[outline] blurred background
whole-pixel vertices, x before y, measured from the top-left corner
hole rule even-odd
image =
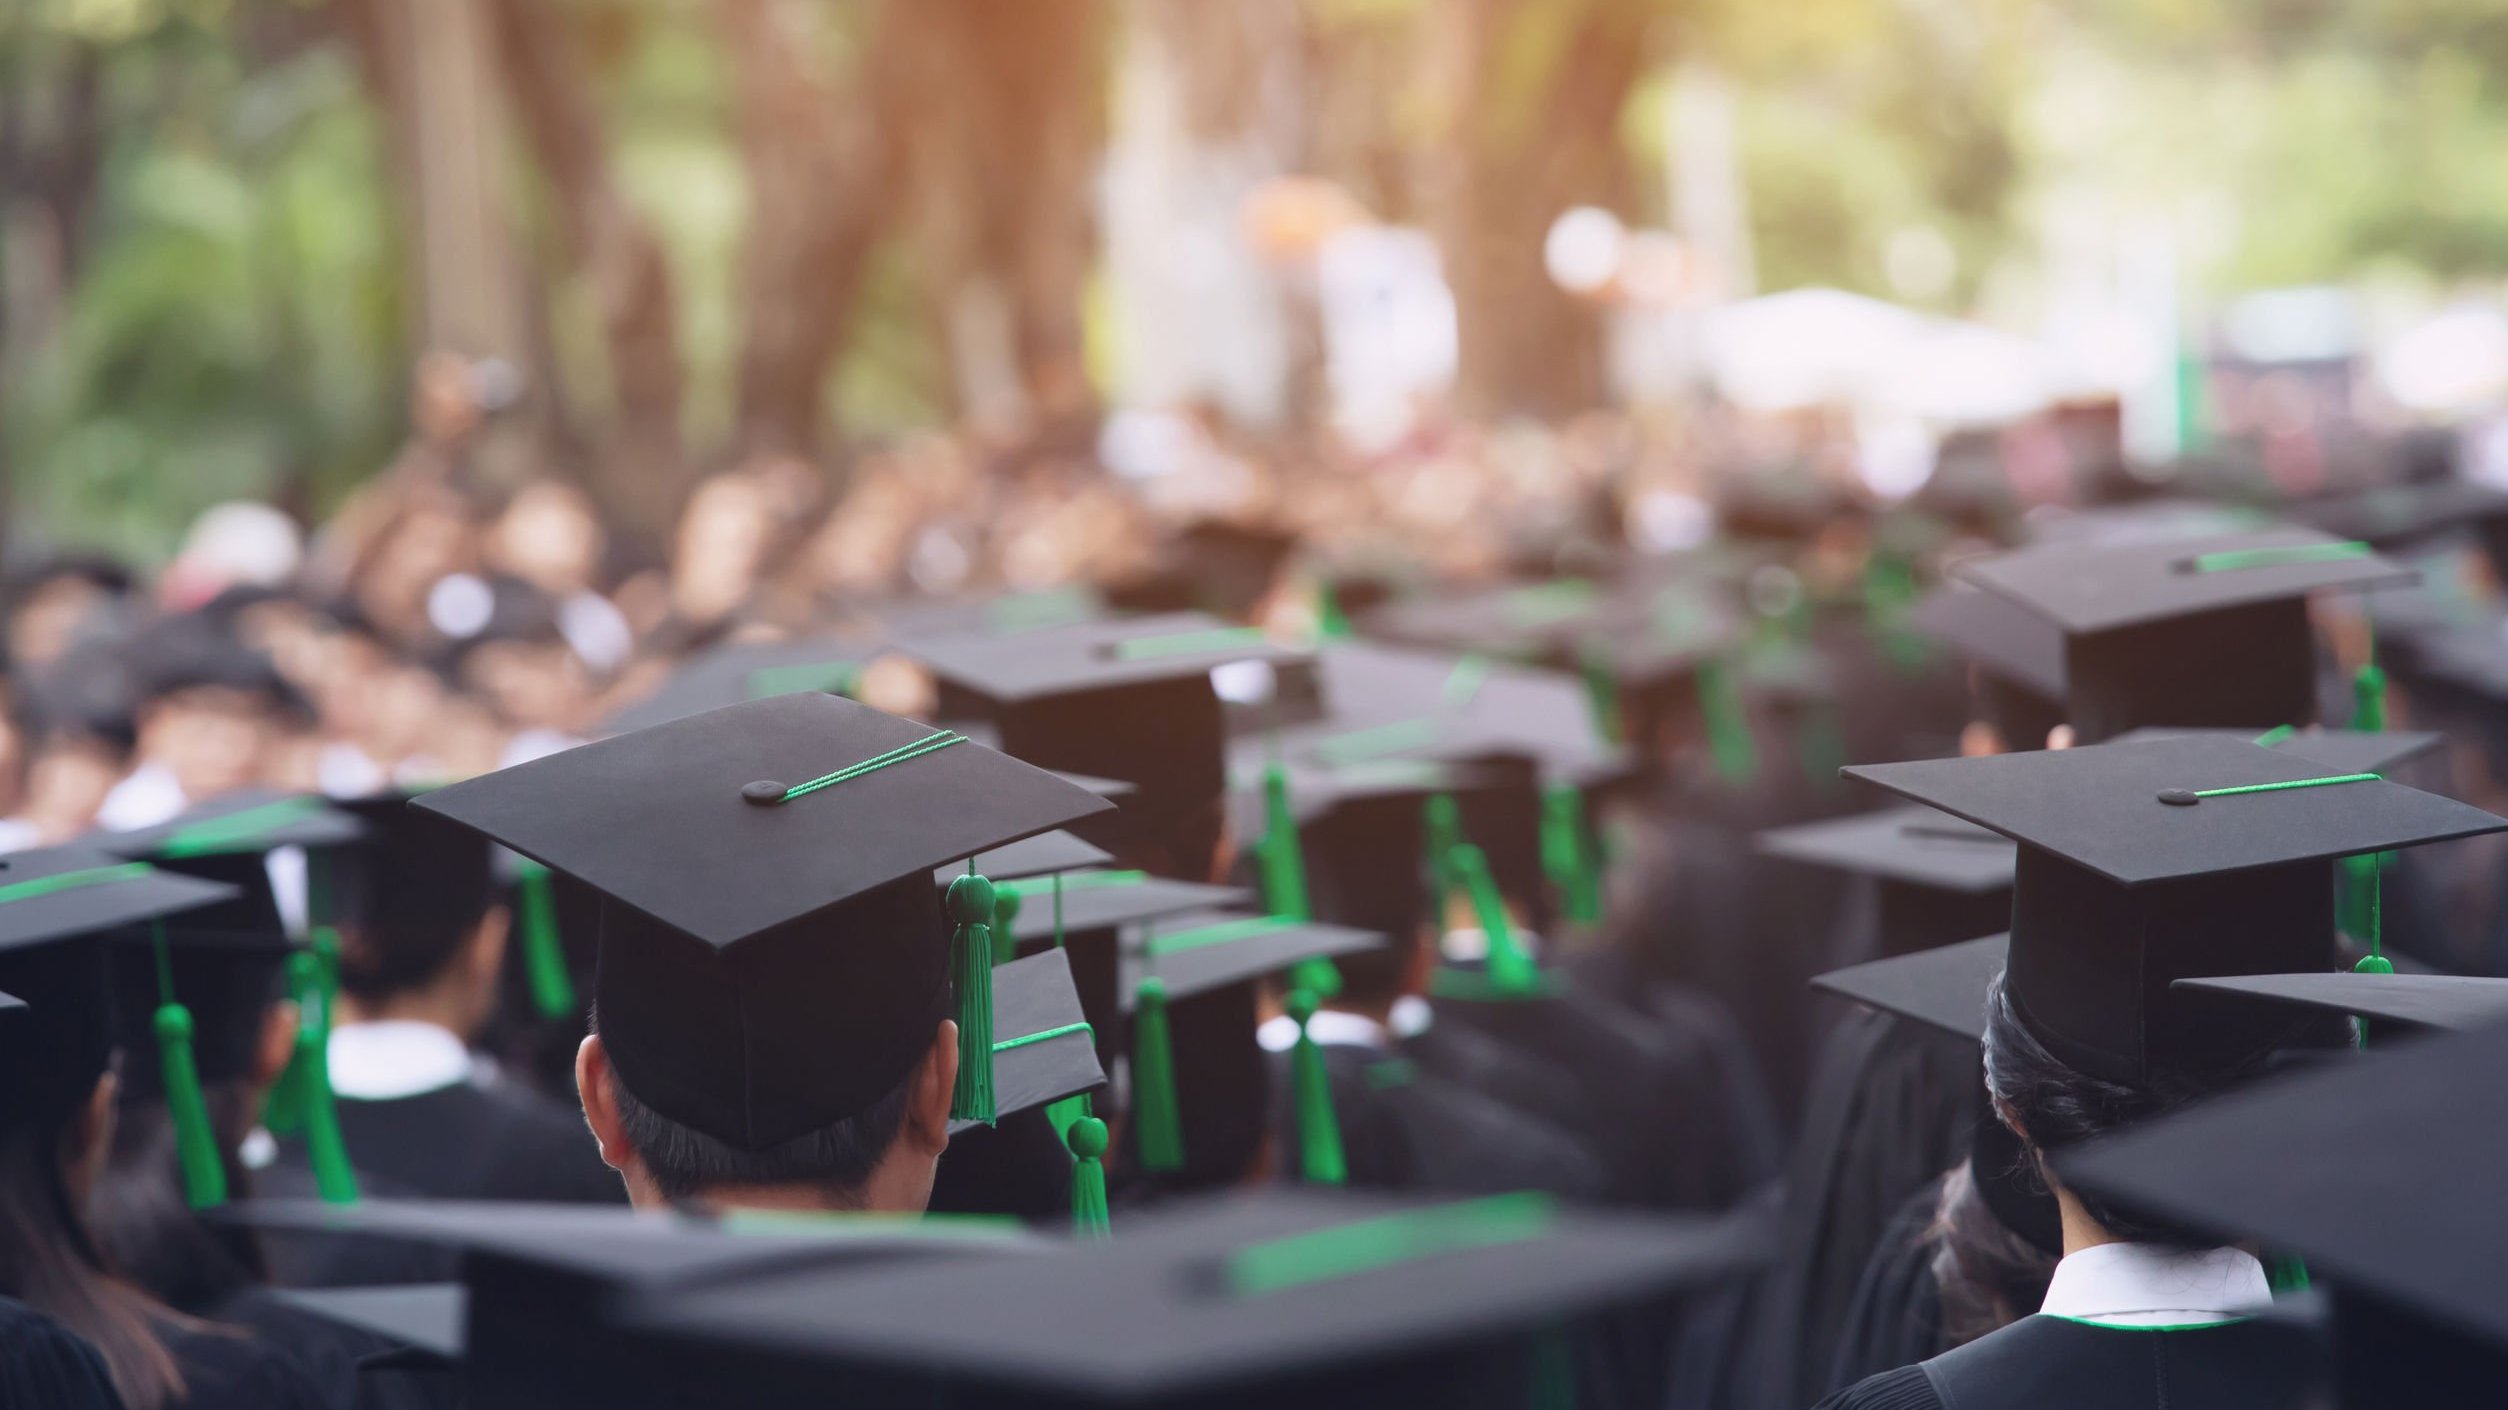
[[[1283,544],[1323,571],[1389,558],[1437,583],[1546,577],[1701,543],[1754,483],[1879,505],[1976,486],[2019,508],[2169,487],[2284,501],[2347,482],[2350,459],[2426,458],[2478,480],[2508,471],[2492,422],[2508,384],[2508,12],[2484,0],[1794,0],[17,0],[0,7],[0,440],[13,706],[44,739],[106,741],[29,837],[59,836],[131,767],[132,707],[238,670],[137,635],[199,620],[277,668],[294,749],[123,810],[134,819],[247,778],[355,792],[393,774],[455,775],[564,744],[709,642],[822,628],[841,605],[1138,582],[1222,534],[1270,545],[1245,601],[1185,601],[1270,625],[1337,610],[1313,593],[1275,601]],[[92,640],[120,640],[108,682],[54,667]],[[165,748],[209,761],[254,753],[229,737]],[[24,742],[0,771],[33,792]]]

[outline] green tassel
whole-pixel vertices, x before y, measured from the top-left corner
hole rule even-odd
[[[1730,666],[1721,661],[1709,660],[1698,665],[1696,679],[1702,721],[1716,770],[1728,782],[1745,785],[1758,775],[1757,752],[1739,690]]]
[[[518,882],[521,941],[528,983],[535,1010],[546,1020],[564,1020],[578,1013],[578,1001],[564,951],[550,870],[536,863],[525,863]]]
[[[1323,641],[1340,641],[1349,639],[1355,634],[1336,590],[1329,580],[1318,581],[1316,592],[1317,636]]]
[[[1293,1099],[1301,1149],[1302,1176],[1307,1183],[1338,1186],[1346,1182],[1347,1170],[1331,1093],[1329,1073],[1319,1046],[1312,1039],[1306,1028],[1318,1007],[1315,994],[1302,989],[1289,992],[1285,1007],[1300,1028],[1291,1058]]]
[[[1022,903],[1021,895],[1009,886],[995,888],[994,914],[991,925],[992,943],[992,963],[997,966],[1009,964],[1017,958],[1015,925]]]
[[[1174,1066],[1165,984],[1155,976],[1143,979],[1137,987],[1132,1038],[1132,1119],[1138,1155],[1144,1168],[1159,1172],[1181,1171],[1184,1161],[1177,1082]]]
[[[1459,805],[1451,795],[1438,794],[1427,800],[1423,810],[1426,854],[1429,860],[1434,924],[1439,935],[1446,930],[1453,897],[1460,887],[1451,867],[1452,850],[1464,841]]]
[[[1576,1410],[1579,1403],[1574,1346],[1565,1330],[1554,1328],[1540,1333],[1532,1347],[1526,1403],[1529,1410]]]
[[[322,1027],[318,958],[309,950],[297,950],[286,961],[287,989],[299,1005],[299,1044],[292,1050],[289,1062],[266,1099],[262,1124],[273,1136],[294,1137],[305,1131],[309,1071],[302,1034]]]
[[[176,1134],[179,1165],[187,1202],[192,1209],[206,1209],[225,1204],[228,1194],[225,1169],[209,1117],[194,1052],[194,1022],[187,1008],[174,1000],[167,940],[160,925],[155,936],[161,1003],[153,1018],[167,1103]]]
[[[1073,1123],[1064,1139],[1073,1157],[1072,1195],[1075,1236],[1086,1238],[1103,1238],[1109,1235],[1109,1217],[1103,1157],[1108,1147],[1108,1130],[1104,1121],[1089,1115]]]
[[[355,1204],[360,1195],[338,1120],[334,1096],[329,1083],[327,1067],[327,1023],[324,1031],[300,1028],[295,1061],[303,1067],[304,1124],[303,1132],[318,1194],[323,1201],[338,1204]]]
[[[997,1116],[992,1067],[993,1025],[992,944],[987,923],[995,913],[995,891],[988,880],[972,871],[952,881],[946,894],[946,908],[954,927],[951,955],[959,1049],[959,1067],[950,1113],[952,1120],[975,1120],[991,1126]]]
[[[1298,829],[1291,804],[1286,768],[1276,760],[1266,766],[1264,777],[1266,828],[1256,850],[1266,907],[1272,915],[1303,923],[1312,918]],[[1343,983],[1337,968],[1329,958],[1316,957],[1301,961],[1292,969],[1291,984],[1308,988],[1326,999],[1339,993]]]
[[[2277,1296],[2308,1291],[2313,1283],[2306,1265],[2298,1256],[2276,1254],[2268,1256],[2266,1262],[2269,1289]]]
[[[1574,786],[1557,782],[1544,789],[1541,846],[1544,869],[1561,897],[1563,914],[1574,923],[1591,925],[1602,917],[1599,878],[1587,834],[1582,798]]]
[[[2355,710],[2350,723],[2351,730],[2366,732],[2382,732],[2387,728],[2386,699],[2386,676],[2382,668],[2371,662],[2360,667],[2353,679]]]
[[[1066,1139],[1070,1128],[1074,1123],[1093,1114],[1090,1097],[1086,1092],[1049,1103],[1045,1109],[1047,1119],[1058,1139]]]
[[[1469,895],[1487,946],[1485,972],[1494,989],[1501,994],[1520,996],[1538,992],[1541,986],[1537,965],[1515,936],[1502,899],[1480,848],[1467,842],[1453,849],[1451,866]]]
[[[1835,791],[1843,786],[1841,771],[1847,762],[1844,739],[1832,706],[1816,704],[1807,706],[1797,733],[1798,751],[1806,782],[1819,791]]]

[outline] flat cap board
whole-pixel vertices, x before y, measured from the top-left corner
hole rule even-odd
[[[2087,635],[2196,613],[2299,597],[2326,587],[2364,588],[2412,581],[2411,569],[2363,550],[2356,556],[2329,557],[2343,541],[2307,528],[2270,528],[2250,532],[2099,544],[2050,544],[1963,563],[1959,575],[2029,608],[2071,635]]]
[[[2490,1026],[2353,1056],[2297,1077],[2232,1094],[2055,1156],[2065,1182],[2223,1239],[2253,1239],[2304,1258],[2312,1274],[2382,1298],[2496,1345],[2508,1343],[2508,1222],[2499,1217],[2499,1175],[2508,1159],[2508,1026]]]
[[[1464,593],[1440,591],[1393,604],[1369,614],[1364,623],[1367,634],[1413,645],[1457,651],[1475,651],[1519,659],[1535,658],[1566,649],[1601,625],[1611,601],[1602,585],[1583,579],[1559,579]]]
[[[164,870],[76,845],[28,850],[0,856],[0,949],[26,946],[148,922],[231,901],[241,893],[232,885]]]
[[[2010,936],[1995,935],[1856,965],[1814,977],[1813,986],[1883,1011],[1907,1017],[1969,1040],[1981,1040],[1992,981],[2006,966]]]
[[[2330,774],[2384,772],[2438,748],[2445,736],[2434,731],[2361,731],[2334,729],[2311,729],[2290,734],[2265,746],[2279,752],[2314,762]],[[2218,737],[2255,743],[2261,737],[2246,731],[2165,727],[2145,727],[2114,737],[2107,744],[2136,743],[2154,739],[2193,737]]]
[[[13,1021],[16,1016],[27,1012],[29,1006],[22,1000],[10,994],[0,993],[0,1026]]]
[[[874,637],[762,643],[726,643],[698,653],[676,667],[653,693],[614,712],[599,727],[602,734],[627,733],[745,701],[801,692],[849,694],[867,662],[885,646]]]
[[[1567,777],[1626,764],[1627,755],[1596,735],[1591,700],[1584,684],[1570,675],[1511,664],[1476,655],[1459,655],[1357,642],[1335,642],[1321,648],[1318,661],[1328,715],[1321,723],[1281,734],[1286,756],[1336,769],[1406,757],[1465,762],[1494,755],[1531,758],[1541,763],[1547,777]]]
[[[1246,660],[1292,661],[1306,658],[1306,649],[1274,642],[1259,633],[1201,613],[1173,613],[1045,628],[1011,635],[970,635],[915,642],[904,647],[942,678],[990,701],[1011,702],[1203,675],[1218,666]]]
[[[2378,544],[2399,544],[2464,525],[2508,518],[2508,492],[2467,481],[2442,481],[2428,484],[2382,486],[2353,495],[2323,499],[2292,507],[2289,515],[2325,532]]]
[[[1082,871],[1064,875],[1061,899],[1061,929],[1066,936],[1113,928],[1175,914],[1243,905],[1252,899],[1244,888],[1178,881],[1131,871]],[[1023,942],[1050,939],[1057,928],[1053,879],[1039,878],[1004,884],[1021,898],[1012,929],[1016,939]]]
[[[469,1291],[458,1283],[433,1283],[375,1287],[275,1288],[270,1293],[280,1301],[308,1313],[450,1361],[460,1361],[465,1348]]]
[[[2462,1031],[2508,1020],[2508,979],[2435,974],[2333,972],[2177,979],[2172,987],[2432,1028]]]
[[[1006,1116],[1100,1087],[1106,1081],[1064,951],[1050,949],[993,968],[995,1053],[994,1080],[998,1115]],[[983,1124],[963,1120],[951,1125],[952,1134]]]
[[[121,856],[158,859],[265,852],[281,847],[327,848],[354,844],[366,838],[366,827],[359,819],[318,796],[267,789],[246,789],[200,804],[164,824],[141,830],[93,833],[83,840]]]
[[[1121,804],[1137,794],[1138,786],[1131,781],[1063,770],[1047,770],[1059,778],[1109,801]],[[971,740],[990,748],[1000,749],[1000,731],[997,725],[989,721],[948,721],[948,726],[967,736]]]
[[[2388,849],[2508,829],[2508,819],[2433,794],[2378,780],[2200,798],[2190,806],[2172,806],[2159,795],[2326,778],[2325,765],[2232,738],[2194,737],[1983,757],[1850,767],[1843,772],[2002,833],[2126,886]]]
[[[1282,740],[1283,767],[1291,815],[1300,823],[1310,822],[1348,803],[1409,797],[1423,801],[1436,794],[1476,788],[1496,781],[1491,771],[1476,766],[1417,757],[1378,757],[1337,767],[1316,762],[1306,747],[1314,736]],[[1248,740],[1233,750],[1230,767],[1231,813],[1241,837],[1260,837],[1268,828],[1267,774],[1271,764],[1268,745]]]
[[[891,882],[1102,812],[1111,805],[1028,765],[970,742],[938,748],[778,803],[771,796],[933,739],[933,729],[837,697],[807,692],[748,702],[590,744],[428,793],[414,805],[449,816],[673,929],[720,948],[829,908]]]
[[[1952,649],[1988,673],[2023,686],[2046,698],[2064,700],[2067,689],[2063,634],[2052,623],[2015,602],[1982,589],[1958,584],[1945,584],[1916,601],[1906,620],[1917,632]]]
[[[2017,850],[2007,838],[1929,807],[1910,805],[1757,833],[1754,844],[1761,852],[1853,873],[1880,876],[1942,890],[1982,893],[2012,886]]]
[[[1137,946],[1127,948],[1121,982],[1127,1010],[1140,980],[1154,975],[1164,983],[1171,998],[1182,998],[1279,972],[1309,958],[1327,958],[1385,948],[1386,938],[1372,931],[1282,917],[1204,912],[1165,918],[1146,931]]]
[[[1746,1222],[1566,1211],[1533,1194],[1435,1206],[1283,1188],[1137,1216],[1110,1241],[1076,1244],[1049,1258],[901,1269],[857,1282],[805,1274],[735,1283],[641,1306],[634,1335],[693,1341],[734,1357],[761,1354],[806,1365],[936,1377],[956,1385],[1041,1392],[1076,1401],[1141,1403],[1374,1364],[1536,1328],[1603,1309],[1706,1285],[1762,1260],[1765,1234]]]
[[[1115,860],[1112,854],[1068,832],[1057,829],[978,853],[973,859],[973,870],[993,881],[1015,880],[1104,866]],[[934,868],[935,880],[944,886],[970,869],[966,863],[960,862]]]
[[[246,1200],[221,1208],[205,1217],[260,1229],[394,1238],[487,1253],[621,1287],[668,1288],[707,1280],[857,1258],[866,1253],[961,1245],[984,1251],[1017,1251],[1035,1244],[1015,1227],[988,1222],[902,1219],[891,1217],[728,1215],[718,1219],[672,1212],[527,1202],[368,1199],[352,1206],[309,1200]]]

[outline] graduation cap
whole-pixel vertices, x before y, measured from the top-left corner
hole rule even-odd
[[[970,870],[995,881],[1026,879],[1105,866],[1116,860],[1111,853],[1069,832],[1055,829],[982,851],[968,860],[934,868],[934,880],[943,888]]]
[[[2508,1290],[2497,1274],[2508,1253],[2508,1227],[2497,1216],[2502,1131],[2508,1131],[2508,1086],[2497,1079],[2508,1058],[2508,1027],[2495,1024],[2323,1065],[2314,1071],[2230,1094],[2056,1155],[2056,1168],[2066,1183],[2182,1227],[2229,1239],[2250,1239],[2304,1258],[2312,1277],[2335,1285],[2338,1341],[2345,1335],[2345,1299],[2356,1295],[2410,1319],[2442,1341],[2466,1337],[2487,1349],[2495,1370],[2508,1340]],[[2483,1404],[2497,1399],[2496,1373],[2475,1388],[2440,1379],[2440,1362],[2388,1364],[2369,1404]]]
[[[457,1364],[465,1357],[468,1290],[458,1283],[419,1283],[387,1286],[270,1289],[268,1295],[282,1303],[323,1320],[377,1337],[440,1363]],[[370,1357],[360,1363],[362,1370],[373,1365]]]
[[[1130,1016],[1132,1119],[1127,1129],[1138,1165],[1172,1182],[1198,1186],[1231,1184],[1241,1179],[1262,1146],[1271,1116],[1269,1064],[1257,1040],[1262,980],[1308,962],[1364,953],[1385,943],[1381,935],[1289,916],[1199,912],[1161,918],[1122,954],[1117,981],[1120,1002]],[[1301,1095],[1296,1106],[1306,1121],[1329,1121],[1329,1091]],[[1338,1143],[1316,1142],[1317,1157]]]
[[[2020,844],[2012,912],[2008,989],[2016,1012],[2057,1058],[2092,1076],[2141,1083],[2155,1065],[2225,1063],[2277,1044],[2286,1028],[2250,1014],[2223,1014],[2168,989],[2173,979],[2334,968],[2333,858],[2507,829],[2508,819],[2362,773],[2329,775],[2314,762],[2235,740],[2197,736],[2079,749],[1848,768],[1846,773],[2009,836]]]
[[[706,648],[678,665],[653,693],[614,712],[599,727],[602,734],[625,733],[750,700],[801,692],[852,694],[864,669],[884,644],[877,640],[827,638],[769,643],[733,642]]]
[[[1122,939],[1133,928],[1170,916],[1240,905],[1252,899],[1244,888],[1178,881],[1129,870],[1090,870],[997,884],[997,898],[1011,898],[1007,929],[1017,949],[1028,951],[1051,946],[1066,956],[1102,1060],[1111,1061],[1124,1042],[1123,1005],[1119,991]]]
[[[1429,1204],[1275,1189],[1132,1219],[1118,1238],[1041,1257],[890,1264],[865,1279],[817,1269],[733,1281],[636,1306],[632,1335],[691,1361],[685,1374],[780,1388],[761,1405],[928,1401],[1070,1405],[1455,1404],[1522,1387],[1529,1403],[1580,1404],[1575,1336],[1587,1319],[1707,1286],[1761,1259],[1761,1235],[1743,1223],[1570,1211],[1534,1194]]]
[[[2448,479],[2429,482],[2380,486],[2355,495],[2326,498],[2295,506],[2289,512],[2291,517],[2339,537],[2363,541],[2380,548],[2403,548],[2451,532],[2470,531],[2492,564],[2508,563],[2508,491],[2464,480]]]
[[[1874,878],[1878,888],[1879,937],[1883,954],[1901,954],[2006,928],[2017,852],[2009,839],[1926,807],[1899,807],[1761,832],[1754,839],[1759,851]]]
[[[2508,1020],[2508,979],[2457,975],[2371,972],[2320,972],[2182,979],[2175,982],[2176,989],[2331,1013],[2340,1013],[2417,1028],[2464,1030]]]
[[[2312,723],[2316,717],[2316,656],[2305,601],[2312,591],[2337,587],[2363,588],[2411,580],[2411,572],[2360,545],[2304,529],[2280,528],[2241,533],[2089,545],[2044,545],[1962,564],[1961,575],[2045,618],[2063,633],[2068,715],[2083,742],[2098,742],[2144,724],[2268,728]]]
[[[2258,735],[2242,730],[2195,730],[2166,727],[2145,727],[2117,737],[2109,743],[2136,743],[2154,739],[2213,737],[2251,742],[2290,756],[2311,761],[2328,774],[2369,773],[2384,774],[2432,752],[2444,743],[2445,735],[2432,731],[2380,731],[2337,729],[2277,730]]]
[[[1943,584],[1919,599],[1908,612],[1907,623],[1913,630],[1956,651],[1976,669],[1975,684],[1984,717],[2013,749],[2038,748],[2065,718],[2068,695],[2063,634],[2048,621],[2009,599],[1963,584]]]
[[[336,802],[336,806],[362,820],[368,836],[335,871],[337,913],[351,934],[341,959],[348,986],[370,993],[391,993],[432,979],[458,945],[467,940],[494,903],[498,878],[494,847],[482,834],[409,805],[416,792],[396,790]],[[554,945],[555,935],[525,934],[524,945]]]
[[[1102,1087],[1106,1076],[1097,1056],[1092,1025],[1084,1013],[1066,952],[1049,949],[992,968],[994,1016],[993,1075],[998,1115],[1005,1117]],[[989,1123],[962,1118],[951,1121],[950,1133],[955,1138]]]
[[[656,1112],[745,1150],[765,1149],[848,1116],[891,1092],[929,1046],[956,979],[962,1077],[954,1115],[991,1118],[989,1025],[992,889],[979,878],[950,887],[946,918],[932,869],[1106,810],[1104,801],[1002,754],[831,695],[805,693],[749,702],[590,744],[429,793],[414,804],[476,830],[601,893],[603,933],[596,989],[602,1036],[624,1084]]]
[[[1137,800],[1119,823],[1125,835],[1174,847],[1173,870],[1198,870],[1210,849],[1178,836],[1177,817],[1216,802],[1225,790],[1225,717],[1209,676],[1213,668],[1241,661],[1297,659],[1303,652],[1270,642],[1258,632],[1188,613],[1041,629],[1009,636],[961,636],[910,647],[941,679],[999,727],[1003,751],[1033,764],[1127,781],[1138,786]],[[957,713],[945,694],[943,714]]]
[[[1300,542],[1291,529],[1261,523],[1207,518],[1186,524],[1165,542],[1152,565],[1106,587],[1108,605],[1127,611],[1160,612],[1201,611],[1240,621],[1253,616],[1277,581]]]
[[[239,892],[228,904],[187,916],[179,929],[190,935],[266,938],[286,935],[297,897],[281,898],[271,876],[270,853],[299,848],[307,855],[306,921],[325,924],[333,914],[330,897],[321,893],[338,852],[364,841],[369,833],[360,818],[316,795],[248,788],[202,803],[156,827],[122,832],[91,834],[87,841],[118,856],[149,861],[164,869],[227,883]]]

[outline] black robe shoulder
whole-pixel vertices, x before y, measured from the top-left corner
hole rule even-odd
[[[424,1197],[608,1204],[625,1204],[624,1185],[604,1164],[580,1113],[517,1083],[489,1076],[406,1098],[377,1101],[342,1099],[337,1103],[343,1139],[355,1166]]]
[[[1921,1364],[1867,1379],[1822,1401],[1817,1410],[2150,1410],[2198,1406],[2211,1410],[2302,1410],[2321,1388],[2321,1358],[2304,1330],[2268,1322],[2244,1320],[2186,1329],[2115,1328],[2039,1314]]]
[[[92,1347],[48,1317],[13,1299],[0,1298],[0,1405],[46,1407],[50,1410],[121,1410],[122,1401],[114,1389],[102,1359]]]

